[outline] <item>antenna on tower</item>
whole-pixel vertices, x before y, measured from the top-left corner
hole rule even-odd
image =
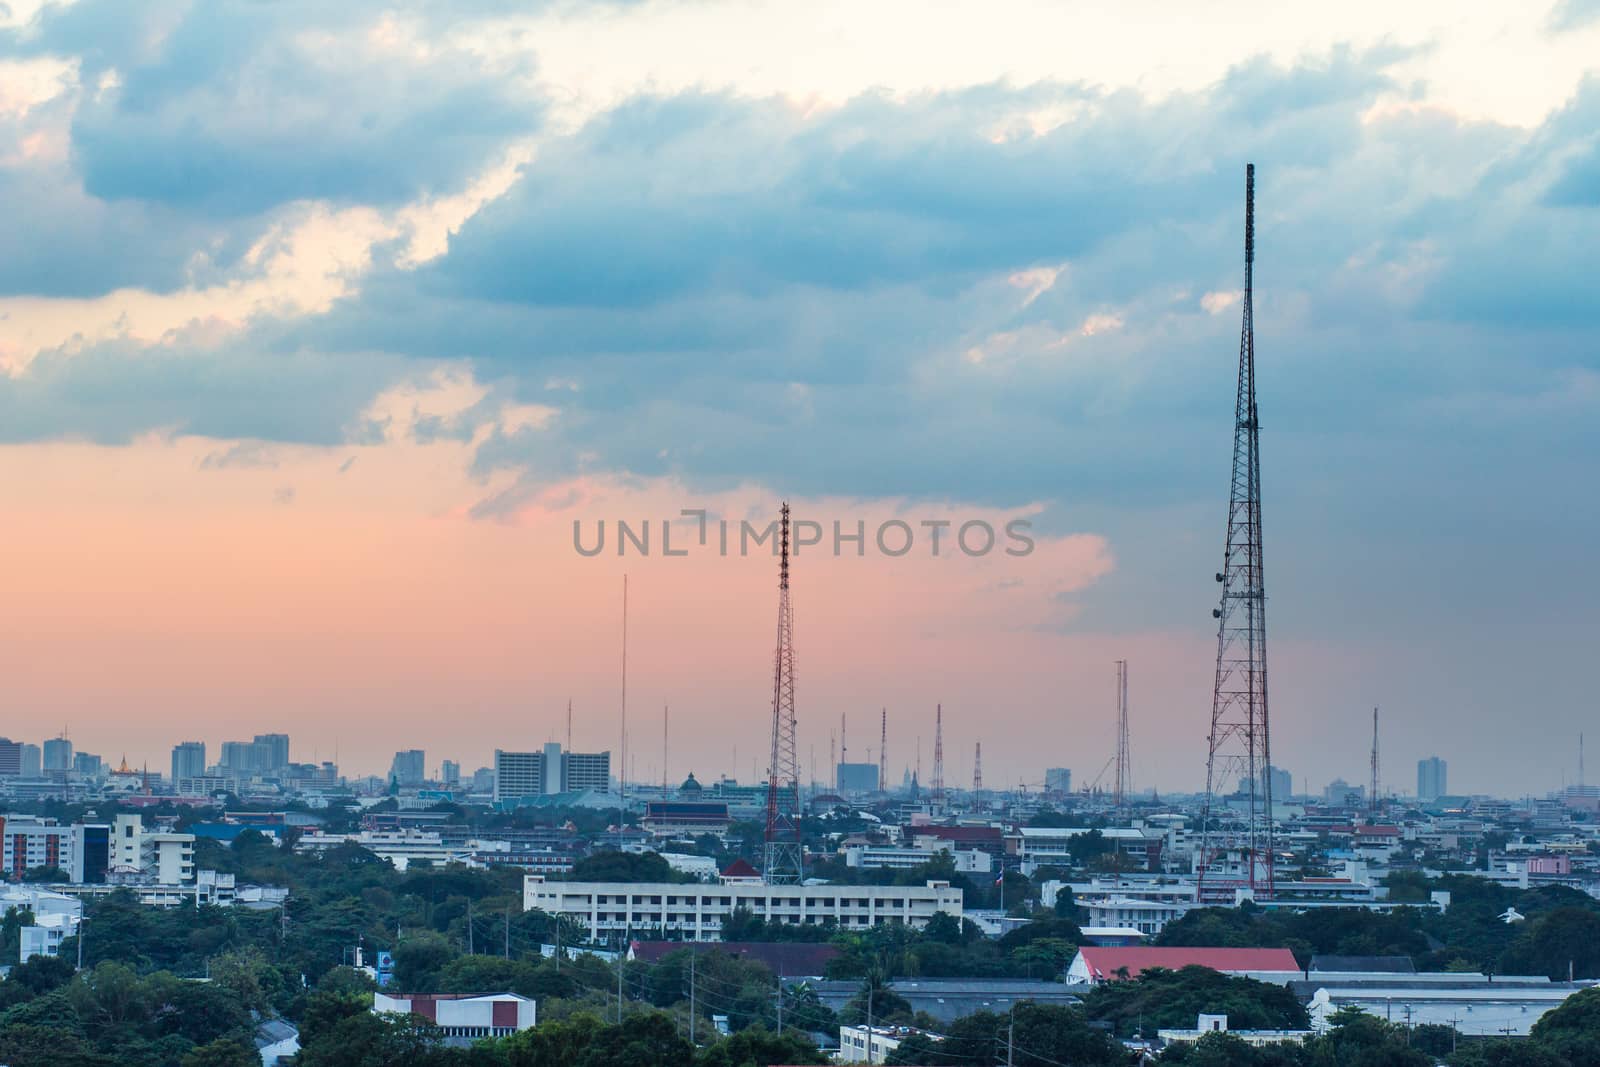
[[[570,697],[567,703],[566,751],[570,752],[572,749],[572,702]]]
[[[663,705],[663,755],[662,778],[662,795],[664,799],[668,794],[669,780],[667,765],[669,750],[669,706]]]
[[[1126,807],[1128,793],[1132,790],[1131,769],[1131,758],[1129,745],[1128,688],[1128,660],[1116,660],[1118,703],[1116,764],[1114,792],[1114,806],[1120,812]]]
[[[880,793],[887,792],[887,760],[886,756],[887,744],[887,729],[886,706],[881,712],[878,789]]]
[[[1235,889],[1248,888],[1258,897],[1271,897],[1274,887],[1274,847],[1270,749],[1265,640],[1259,436],[1253,326],[1254,164],[1246,165],[1245,216],[1245,270],[1236,400],[1232,471],[1225,555],[1216,579],[1221,586],[1220,606],[1213,610],[1219,629],[1206,774],[1206,793],[1201,816],[1201,847],[1197,862],[1197,895],[1202,902],[1232,901]],[[1219,794],[1231,786],[1234,774],[1245,792],[1242,831],[1223,833],[1213,822],[1213,812],[1235,817]],[[1239,865],[1223,862],[1230,848],[1239,854]]]
[[[838,742],[837,735],[830,731],[830,749],[829,762],[831,769],[832,779],[832,789],[836,794],[838,787],[838,765],[837,746]]]
[[[780,509],[780,571],[777,634],[775,654],[771,756],[766,817],[764,879],[767,884],[799,884],[803,879],[803,854],[799,824],[799,774],[797,757],[793,633],[793,619],[789,587],[790,510],[786,501]]]
[[[931,788],[931,798],[934,804],[942,803],[944,798],[943,752],[942,741],[942,704],[936,704],[936,723]]]
[[[972,803],[974,811],[983,811],[985,807],[983,796],[982,757],[981,739],[975,743],[975,752],[973,768]]]
[[[1373,731],[1370,761],[1371,767],[1369,810],[1376,812],[1379,808],[1379,708],[1373,707]]]

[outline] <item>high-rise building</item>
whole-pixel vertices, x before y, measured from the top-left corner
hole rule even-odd
[[[263,748],[260,756],[263,772],[275,774],[280,772],[290,764],[289,751],[289,738],[287,734],[275,733],[271,734],[256,735],[253,743]]]
[[[607,792],[610,787],[610,751],[596,753],[566,753],[564,757],[564,769],[562,783],[562,792]]]
[[[534,752],[513,752],[495,750],[494,800],[514,802],[523,797],[582,791],[606,792],[610,786],[610,752],[594,753],[563,752],[559,744],[551,743]]]
[[[0,737],[0,776],[12,777],[22,775],[22,752],[24,747],[22,743],[13,741],[8,738]]]
[[[40,746],[29,743],[23,743],[21,754],[21,776],[25,778],[39,778],[42,772],[42,752]]]
[[[95,778],[100,776],[103,770],[103,762],[101,757],[95,754],[83,752],[76,752],[73,757],[73,770],[80,776],[86,778]]]
[[[839,793],[846,795],[875,792],[878,785],[878,765],[873,763],[840,762],[836,768],[836,779]]]
[[[425,750],[412,749],[397,752],[393,760],[390,774],[391,780],[402,786],[416,786],[425,782]]]
[[[544,791],[544,752],[513,752],[495,750],[495,773],[494,802],[513,801],[525,796],[542,795]]]
[[[1447,764],[1445,760],[1435,756],[1418,761],[1417,767],[1417,795],[1420,800],[1431,801],[1448,794],[1447,781]]]
[[[441,766],[441,779],[444,785],[451,787],[459,785],[461,776],[460,764],[456,761],[448,760],[443,760]]]
[[[173,747],[171,757],[171,779],[175,789],[179,780],[203,777],[206,769],[206,747],[203,741],[185,741]]]
[[[1064,794],[1071,792],[1071,770],[1067,768],[1048,768],[1045,773],[1045,787],[1047,792]]]
[[[242,777],[248,777],[269,772],[272,755],[272,746],[256,740],[248,741],[226,741],[222,743],[218,766],[225,774]]]
[[[56,771],[66,772],[72,768],[73,747],[72,742],[63,736],[45,741],[43,747],[43,770],[47,772]]]

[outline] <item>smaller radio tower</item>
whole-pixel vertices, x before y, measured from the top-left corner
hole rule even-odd
[[[944,800],[943,749],[942,744],[942,704],[937,704],[936,709],[936,726],[933,759],[932,776],[930,784],[931,799],[934,804],[941,804]]]
[[[1128,662],[1124,660],[1116,660],[1118,699],[1117,739],[1114,805],[1119,812],[1126,806],[1128,793],[1132,790],[1131,771],[1131,759],[1129,747],[1128,686]]]
[[[975,752],[973,768],[972,802],[974,811],[983,811],[986,807],[983,796],[982,761],[981,740],[975,743]]]
[[[887,742],[887,725],[886,708],[882,708],[881,713],[879,762],[878,791],[882,793],[887,791],[887,762],[886,758]]]
[[[1369,810],[1375,812],[1379,809],[1380,804],[1379,767],[1379,710],[1376,706],[1373,711],[1373,729],[1370,762],[1371,766],[1369,804]]]

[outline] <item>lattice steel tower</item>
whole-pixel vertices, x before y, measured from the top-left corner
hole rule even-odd
[[[789,506],[785,501],[780,510],[780,569],[779,600],[772,711],[772,736],[765,834],[764,880],[769,884],[797,884],[803,879],[803,853],[800,833],[799,774],[797,751],[794,681],[793,619],[789,589]]]
[[[1245,268],[1230,503],[1224,565],[1215,578],[1222,586],[1220,605],[1212,614],[1220,621],[1198,875],[1201,895],[1215,899],[1243,886],[1259,897],[1272,896],[1274,865],[1263,572],[1258,413],[1256,398],[1253,323],[1254,165],[1246,165]],[[1228,805],[1218,803],[1219,792],[1226,794],[1236,778],[1245,799],[1242,825],[1217,826]]]
[[[931,801],[935,804],[941,804],[944,800],[943,746],[942,741],[942,704],[936,704],[936,723],[931,786]]]

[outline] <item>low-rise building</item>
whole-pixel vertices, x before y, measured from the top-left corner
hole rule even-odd
[[[887,1062],[888,1055],[898,1048],[903,1040],[912,1035],[925,1035],[936,1041],[943,1041],[942,1036],[933,1034],[912,1027],[896,1026],[868,1026],[864,1025],[840,1026],[838,1062],[843,1063],[883,1064]]]
[[[442,1032],[443,1045],[454,1047],[467,1047],[484,1038],[503,1037],[532,1028],[536,1021],[535,1001],[515,993],[475,994],[423,993],[407,994],[388,994],[376,992],[371,1011],[381,1014],[415,1014],[436,1025]]]
[[[1136,978],[1144,971],[1156,968],[1177,970],[1190,966],[1206,967],[1225,974],[1284,985],[1302,978],[1303,974],[1292,952],[1281,948],[1166,947],[1126,946],[1082,946],[1067,971],[1067,982],[1073,984],[1094,984]]]
[[[1413,975],[1362,976],[1352,980],[1310,981],[1296,986],[1301,992],[1311,989],[1307,1010],[1315,1030],[1325,1030],[1338,1010],[1353,1007],[1396,1023],[1449,1025],[1461,1034],[1476,1036],[1527,1036],[1538,1019],[1574,993],[1595,984],[1591,982],[1553,982],[1543,976],[1520,977],[1425,972]]]
[[[919,886],[769,885],[756,881],[727,880],[717,885],[661,883],[547,882],[542,875],[529,875],[524,878],[524,908],[569,916],[585,923],[595,938],[602,941],[633,930],[656,929],[691,940],[718,940],[723,921],[737,909],[745,909],[764,921],[801,925],[833,924],[848,931],[896,921],[921,930],[936,912],[962,920],[962,890],[938,879]]]
[[[1229,1030],[1227,1014],[1199,1013],[1195,1029],[1159,1029],[1157,1036],[1163,1043],[1192,1043],[1211,1033],[1227,1033],[1251,1046],[1260,1046],[1290,1043],[1302,1043],[1314,1033],[1310,1030]]]

